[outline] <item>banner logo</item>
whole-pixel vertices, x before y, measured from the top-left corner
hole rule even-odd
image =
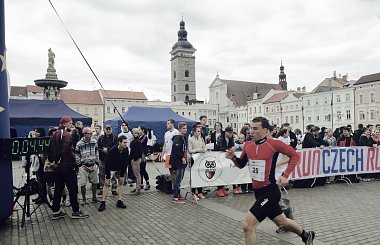
[[[200,165],[195,166],[198,170],[198,175],[203,181],[208,182],[213,182],[220,177],[223,171],[223,168],[220,162],[215,156],[211,155],[205,155],[196,162]]]
[[[206,170],[205,171],[206,176],[208,179],[212,179],[214,177],[216,170],[216,162],[214,161],[210,161],[206,160],[205,163]]]

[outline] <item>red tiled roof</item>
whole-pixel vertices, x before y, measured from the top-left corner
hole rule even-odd
[[[369,83],[377,81],[380,81],[380,73],[373,73],[375,74],[371,74],[363,76],[353,85],[357,85],[362,84]]]
[[[286,92],[277,93],[273,95],[268,99],[264,102],[262,103],[265,104],[270,103],[279,102],[285,98],[287,97],[289,92],[286,91]]]
[[[104,98],[123,99],[143,100],[148,100],[143,92],[127,91],[106,90],[99,90]]]
[[[27,97],[27,92],[26,87],[16,86],[11,86],[10,96],[21,97]]]
[[[26,85],[27,92],[30,93],[28,92],[35,93],[43,93],[43,88],[33,85]]]
[[[71,89],[65,90],[67,89],[61,89],[60,98],[62,100],[67,104],[77,104],[98,105],[102,105],[103,103],[100,95],[98,91],[94,91],[76,90]]]

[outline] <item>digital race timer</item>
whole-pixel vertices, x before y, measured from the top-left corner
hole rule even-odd
[[[50,137],[39,137],[37,138],[18,138],[4,139],[0,139],[0,153],[1,151],[0,157],[19,156],[24,156],[36,154],[43,153],[47,152],[49,145],[50,141]]]

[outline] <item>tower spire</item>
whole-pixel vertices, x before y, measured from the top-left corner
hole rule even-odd
[[[287,90],[287,86],[286,75],[284,72],[284,68],[282,60],[282,57],[281,60],[280,70],[279,79],[279,83],[281,86],[283,90]]]

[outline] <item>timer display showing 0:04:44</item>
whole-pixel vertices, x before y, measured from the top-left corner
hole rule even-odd
[[[50,137],[42,137],[38,138],[15,138],[11,139],[11,155],[14,156],[23,156],[37,154],[47,152],[50,141]]]

